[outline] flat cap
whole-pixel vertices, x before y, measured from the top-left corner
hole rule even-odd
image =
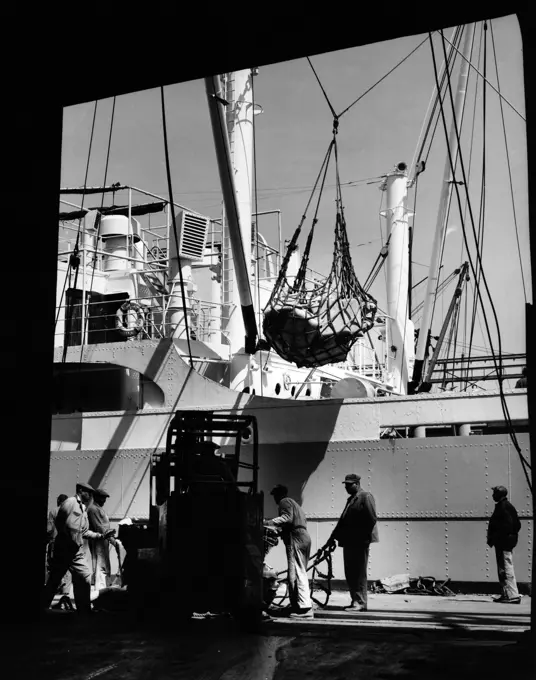
[[[288,488],[284,485],[280,484],[278,484],[274,486],[270,492],[270,495],[287,495],[288,492]]]
[[[76,488],[91,492],[93,494],[95,493],[95,489],[90,485],[86,483],[79,482],[76,484]]]
[[[352,473],[346,475],[344,480],[343,483],[359,483],[361,478],[360,476],[354,473]]]
[[[105,489],[99,488],[94,491],[94,495],[97,496],[106,498],[111,496],[110,495]]]
[[[494,491],[497,491],[501,496],[505,497],[508,495],[508,491],[507,488],[501,485],[499,485],[497,486],[492,487],[493,492]]]

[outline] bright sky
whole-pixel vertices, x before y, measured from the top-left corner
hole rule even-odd
[[[281,209],[284,237],[289,239],[299,221],[331,137],[332,117],[306,58],[261,68],[255,80],[255,98],[265,111],[256,118],[258,210]],[[430,47],[428,42],[341,118],[338,139],[342,182],[374,178],[391,170],[396,161],[411,163],[435,82]],[[485,271],[500,320],[504,351],[519,352],[525,349],[524,298],[498,95],[487,87],[486,178],[486,215],[483,257]],[[210,217],[220,217],[221,195],[203,80],[165,88],[174,199]],[[158,89],[117,97],[107,183],[121,182],[167,196],[160,96]],[[392,68],[425,38],[424,34],[314,57],[312,62],[337,112],[342,110]],[[342,189],[354,265],[359,278],[364,282],[381,248],[379,184],[362,183]],[[426,276],[437,213],[446,146],[440,122],[425,173],[421,174],[414,227],[414,283]],[[504,103],[520,248],[528,302],[531,295],[528,231],[527,167],[525,122]],[[524,116],[524,94],[521,38],[516,17],[493,20],[501,92]],[[83,186],[94,106],[89,103],[65,109],[62,169],[62,186]],[[335,208],[333,187],[325,192],[310,265],[322,273],[328,273],[332,249]],[[90,186],[103,184],[112,99],[99,102],[88,180]],[[482,82],[479,78],[473,151],[471,190],[473,212],[478,221],[480,194],[482,147]],[[462,229],[456,202],[450,212],[450,233],[445,247],[444,276],[461,264]],[[470,140],[475,96],[476,73],[472,72],[467,97],[464,139]],[[472,62],[483,70],[482,24],[477,25]],[[451,286],[438,303],[433,333],[439,332],[442,313],[446,313],[453,291]],[[276,220],[268,216],[259,222],[261,231],[272,244],[276,245]],[[492,84],[497,85],[490,30],[487,36],[487,74]],[[381,274],[370,291],[385,305],[384,279]],[[443,60],[440,37],[434,38],[438,66]],[[485,344],[478,326],[474,342],[479,347]],[[464,145],[464,165],[469,165],[469,144]],[[424,284],[416,290],[416,303],[424,292]],[[413,206],[414,190],[409,191],[408,208]],[[90,196],[85,205],[96,205],[99,199]],[[451,39],[452,29],[445,29],[445,36]]]

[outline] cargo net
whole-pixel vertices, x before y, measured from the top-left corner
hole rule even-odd
[[[301,367],[313,368],[345,361],[350,350],[356,341],[373,327],[377,308],[376,300],[363,289],[355,273],[350,256],[339,176],[336,138],[334,134],[303,216],[288,247],[279,275],[264,313],[263,332],[270,346],[282,358]],[[335,161],[337,204],[333,261],[330,272],[325,280],[319,283],[306,281],[306,274],[320,202],[330,160],[333,154]],[[314,217],[298,272],[295,277],[287,277],[289,260],[294,251],[311,202],[319,182],[321,183]]]

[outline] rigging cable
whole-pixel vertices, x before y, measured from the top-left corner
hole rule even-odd
[[[384,248],[384,237],[383,232],[382,213],[382,209],[384,197],[384,192],[380,190],[380,203],[378,213],[379,220],[380,234],[382,249]],[[387,287],[387,273],[384,268],[384,273],[385,287]],[[385,245],[388,249],[388,240]]]
[[[471,177],[474,142],[474,137],[476,118],[476,113],[478,97],[479,79],[475,80],[475,89],[471,135],[468,171],[468,182],[470,182]],[[481,26],[478,58],[478,63],[480,67],[482,48],[483,30]],[[465,246],[462,240],[460,251],[460,261],[462,261],[464,257],[464,250]],[[467,216],[468,203],[466,199],[463,219],[465,220]]]
[[[385,263],[388,252],[389,243],[391,235],[389,235],[386,244],[381,249],[374,263],[368,276],[363,285],[364,290],[368,292],[368,291],[374,282],[383,266]]]
[[[526,118],[506,99],[498,89],[493,86],[493,84],[488,81],[486,81],[489,86],[498,94],[501,99],[505,101],[522,120],[526,123]],[[455,46],[454,48],[469,65],[479,76],[483,77],[482,73],[472,64],[470,60],[463,56]],[[452,43],[446,38],[445,38],[442,30],[438,31],[442,35],[443,41],[443,45],[446,40],[452,47]]]
[[[450,214],[452,206],[452,190],[450,190],[448,197],[448,203],[446,208],[444,225],[447,225],[450,218]],[[463,106],[460,119],[459,127],[460,135],[462,131],[465,118],[466,104],[466,98],[464,98]],[[456,183],[455,171],[457,167],[461,152],[458,147],[454,164],[454,169],[452,172],[452,181]],[[442,263],[443,261],[447,235],[447,229],[445,231],[441,246],[441,252],[439,262]],[[430,328],[431,328],[435,314],[437,299],[437,289],[435,293],[430,324]],[[444,71],[447,78],[447,84],[450,83],[451,76],[451,72]],[[474,31],[473,34],[470,53],[471,58],[474,46]],[[468,73],[465,87],[467,88],[470,80],[470,70]],[[440,107],[442,108],[444,104],[444,97],[440,102]],[[445,60],[447,60],[447,55],[445,51]],[[447,93],[447,88],[445,88],[445,97]],[[431,148],[431,144],[428,152],[429,153]],[[440,114],[438,114],[438,121]]]
[[[484,78],[482,98],[482,117],[483,131],[482,154],[482,170],[480,200],[479,217],[478,234],[476,246],[481,255],[483,251],[486,196],[486,131],[487,109],[486,86],[487,64],[487,22],[484,20],[483,27],[484,33],[483,68]],[[473,308],[469,344],[469,355],[470,357],[471,347],[473,341],[478,301],[477,297],[480,289],[481,267],[477,265],[477,277],[475,281],[475,290],[473,302]]]
[[[507,139],[503,105],[502,98],[499,99],[505,145],[510,188],[511,193],[513,214],[516,236],[520,266],[525,302],[527,302],[527,298],[525,281],[519,238],[517,219],[515,205],[510,158]],[[490,19],[491,35],[497,81],[497,86],[500,92],[499,74],[496,50],[492,23]]]
[[[417,207],[417,203],[419,182],[419,176],[421,171],[417,172],[415,176],[415,186],[413,208],[412,225],[408,227],[408,304],[407,308],[408,312],[408,316],[411,320],[411,313],[413,298],[413,250],[413,244],[415,233],[415,219]]]
[[[478,293],[484,317],[485,324],[494,363],[497,373],[503,413],[509,428],[509,433],[523,465],[531,466],[523,456],[511,421],[503,387],[502,364],[502,343],[499,323],[496,310],[482,265],[481,256],[477,246],[476,253],[477,261],[480,265],[483,280],[489,300],[497,330],[499,350],[498,364],[493,345],[491,334],[480,291]],[[473,235],[476,245],[478,241],[475,226],[474,218],[470,202],[459,134],[457,127],[455,125],[461,168],[464,180],[464,186],[468,204],[469,213]],[[465,222],[462,218],[463,234],[473,275],[476,280],[474,263],[469,251],[465,226]],[[437,67],[431,34],[430,41],[435,75],[437,81]],[[448,134],[443,106],[441,109],[442,119],[445,135],[448,140]],[[460,214],[462,216],[460,192],[456,182],[455,187]],[[451,151],[447,141],[447,148],[450,165],[453,171],[453,161]],[[449,95],[452,109],[454,112],[454,102],[449,78]],[[525,467],[523,467],[529,486],[532,490]],[[442,44],[443,52],[446,53],[444,38]]]
[[[176,221],[172,186],[170,165],[165,108],[164,87],[160,86],[161,96],[162,119],[164,142],[166,169],[169,197],[171,205],[171,213],[176,250],[178,258],[180,252]],[[184,282],[182,268],[179,261],[178,268],[180,281],[182,302],[183,306],[183,315],[189,356],[190,368],[194,368],[191,348],[189,327]]]
[[[401,60],[392,68],[381,78],[370,87],[345,109],[339,114],[338,113],[338,118],[340,118],[372,90],[408,59],[428,40],[426,38],[421,42],[405,57]]]
[[[427,163],[430,154],[437,129],[440,119],[440,112],[439,107],[442,105],[447,94],[447,89],[445,85],[445,89],[442,97],[436,97],[437,111],[434,127],[424,160],[425,164]],[[443,85],[446,84],[447,80],[453,73],[456,63],[457,54],[453,48],[449,55],[449,59],[452,54],[452,61],[450,70],[445,70],[439,89],[443,89]],[[460,33],[458,43],[458,47],[460,47],[463,35],[463,29]]]
[[[424,161],[426,165],[439,120],[438,102],[440,97],[445,97],[446,91],[441,96],[446,80],[446,72],[453,69],[457,54],[452,48],[447,61],[443,61],[442,68],[442,73],[439,91],[437,91],[437,86],[434,85],[435,95],[433,91],[427,110],[419,138],[419,142],[422,136],[422,142],[420,148],[418,142],[416,147],[410,168],[413,169],[416,162],[418,163],[422,157],[434,118],[435,122],[429,147]],[[455,29],[453,40],[455,44],[460,43],[463,31],[460,26]],[[421,134],[427,119],[428,122],[424,136]],[[428,111],[432,105],[432,111],[428,116]]]
[[[95,275],[97,252],[101,226],[101,216],[104,205],[105,194],[103,192],[102,196],[100,210],[98,217],[97,231],[95,237],[95,245],[94,258],[89,289],[89,296],[91,299],[91,293],[93,289],[94,273]],[[111,117],[107,152],[104,175],[103,187],[106,187],[107,177],[110,155],[113,129],[115,114],[116,96],[114,96],[113,101]],[[84,326],[82,334],[82,349],[84,344],[85,333],[88,325],[89,305],[85,306],[86,311],[84,315]],[[84,248],[84,265],[87,265],[87,261]],[[115,204],[115,192],[113,192],[112,204]],[[80,357],[80,364],[82,361],[83,352],[81,350]],[[85,266],[84,268],[84,277],[85,275]],[[85,305],[85,299],[82,303]]]
[[[455,270],[445,278],[438,286],[436,292],[436,298],[442,295],[447,287],[455,278],[459,272],[459,270]],[[416,315],[421,311],[424,306],[424,301],[422,301],[412,310],[411,315],[412,317]],[[428,279],[428,276],[423,279],[420,283]],[[440,265],[439,272],[443,267],[445,265]]]
[[[453,365],[455,365],[456,353],[456,340],[458,332],[458,327],[459,317],[461,302],[460,297],[456,302],[455,309],[451,323],[448,341],[445,349],[444,356],[445,360],[449,358],[451,354],[451,348],[453,348]],[[446,387],[445,379],[442,385],[443,389],[447,388]],[[454,386],[454,383],[451,384]]]
[[[340,113],[336,114],[335,110],[331,103],[323,86],[315,70],[309,57],[307,59],[311,67],[333,116],[334,120],[338,120],[356,104],[385,79],[415,53],[429,38],[426,38],[421,42],[407,55],[402,59],[383,76],[364,92]]]
[[[309,57],[306,57],[308,61],[320,87],[331,112],[334,120],[337,119],[337,115],[334,109],[320,80],[315,70]]]
[[[258,224],[259,220],[258,207],[257,178],[256,151],[255,103],[255,92],[254,85],[255,75],[252,69],[251,71],[252,107],[252,127],[253,149],[253,175],[254,185],[255,217],[255,225],[256,269],[257,305],[259,329],[262,329],[262,313],[261,306],[260,283],[259,232]],[[260,378],[260,386],[261,396],[263,396],[263,373],[262,369],[263,355],[262,349],[259,352],[259,364],[261,365]],[[265,265],[267,270],[268,257],[268,253],[265,248]]]
[[[296,292],[299,290],[306,277],[306,272],[315,228],[318,221],[318,214],[323,191],[332,152],[335,145],[335,135],[333,139],[330,143],[321,171],[323,170],[323,175],[319,190],[318,200],[312,222],[311,230],[309,232],[301,262],[292,289]],[[307,211],[318,182],[318,178],[310,200],[307,205],[305,214]],[[303,220],[306,218],[304,213]]]
[[[501,356],[498,365],[491,337],[491,333],[485,312],[484,319],[496,371],[497,371],[502,410],[508,426],[510,437],[519,456],[529,489],[532,494],[532,486],[527,471],[531,466],[522,454],[510,416],[504,393],[502,371],[500,367]],[[497,330],[499,349],[500,356],[502,349],[500,329],[496,309],[489,288],[485,274],[482,269],[482,279],[489,299]],[[460,152],[460,165],[464,179],[464,186],[469,204],[469,214],[474,238],[476,243],[476,232],[473,213],[470,204],[464,164],[462,155]],[[454,173],[454,165],[451,151],[448,141],[448,133],[445,116],[444,108],[441,106],[441,115],[447,146],[448,156],[452,172]],[[465,224],[462,219],[462,227],[468,253],[468,257],[473,274],[475,277],[475,269],[473,260],[469,253]],[[435,77],[438,83],[437,66],[431,32],[429,34]],[[454,186],[456,193],[460,213],[462,217],[462,204],[458,185],[455,182]],[[449,78],[448,85],[452,111],[454,111],[454,102]],[[458,147],[460,150],[460,141],[457,126],[455,126]],[[442,31],[440,31],[443,38],[442,42],[443,50],[446,56],[445,40]],[[479,295],[482,308],[484,309],[481,295]],[[477,259],[480,260],[480,254],[477,249]]]
[[[79,255],[79,248],[82,217],[79,218],[77,235],[74,249],[69,261],[69,268],[73,268],[76,270],[73,289],[76,290],[78,278],[80,260]],[[64,344],[62,358],[62,363],[66,362],[68,346],[71,330],[72,320],[74,309],[74,296],[70,301],[69,307],[66,311]],[[94,108],[86,168],[84,182],[84,190],[87,186],[87,182],[93,141],[98,103],[96,99]],[[58,306],[58,314],[56,318],[57,323],[63,300],[63,295],[65,291],[65,282],[64,287]],[[83,208],[85,197],[85,192],[82,197],[81,208]]]
[[[470,147],[468,171],[468,183],[470,183],[472,170],[474,143],[474,139],[479,83],[479,78],[475,83],[475,91],[472,122]],[[466,294],[465,301],[464,340],[467,341],[467,331],[468,297]],[[466,389],[469,387],[469,361],[471,353],[471,343],[466,345],[469,349],[467,356]],[[482,52],[482,46],[484,31],[481,25],[478,58],[478,64],[480,67]],[[467,218],[468,200],[466,195],[463,219],[465,222]],[[464,255],[465,245],[462,238],[460,257],[463,261]]]

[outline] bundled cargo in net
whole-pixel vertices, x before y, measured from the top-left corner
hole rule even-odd
[[[313,368],[345,361],[350,350],[357,340],[373,327],[377,308],[376,300],[363,289],[354,271],[350,255],[339,180],[337,171],[338,210],[336,214],[334,255],[330,273],[322,283],[307,283],[306,274],[314,230],[317,220],[318,206],[296,278],[286,276],[291,253],[297,248],[296,243],[304,221],[304,216],[289,245],[276,283],[264,312],[263,332],[270,346],[282,358],[301,367]],[[333,141],[324,162],[326,171],[332,147],[337,148]]]

